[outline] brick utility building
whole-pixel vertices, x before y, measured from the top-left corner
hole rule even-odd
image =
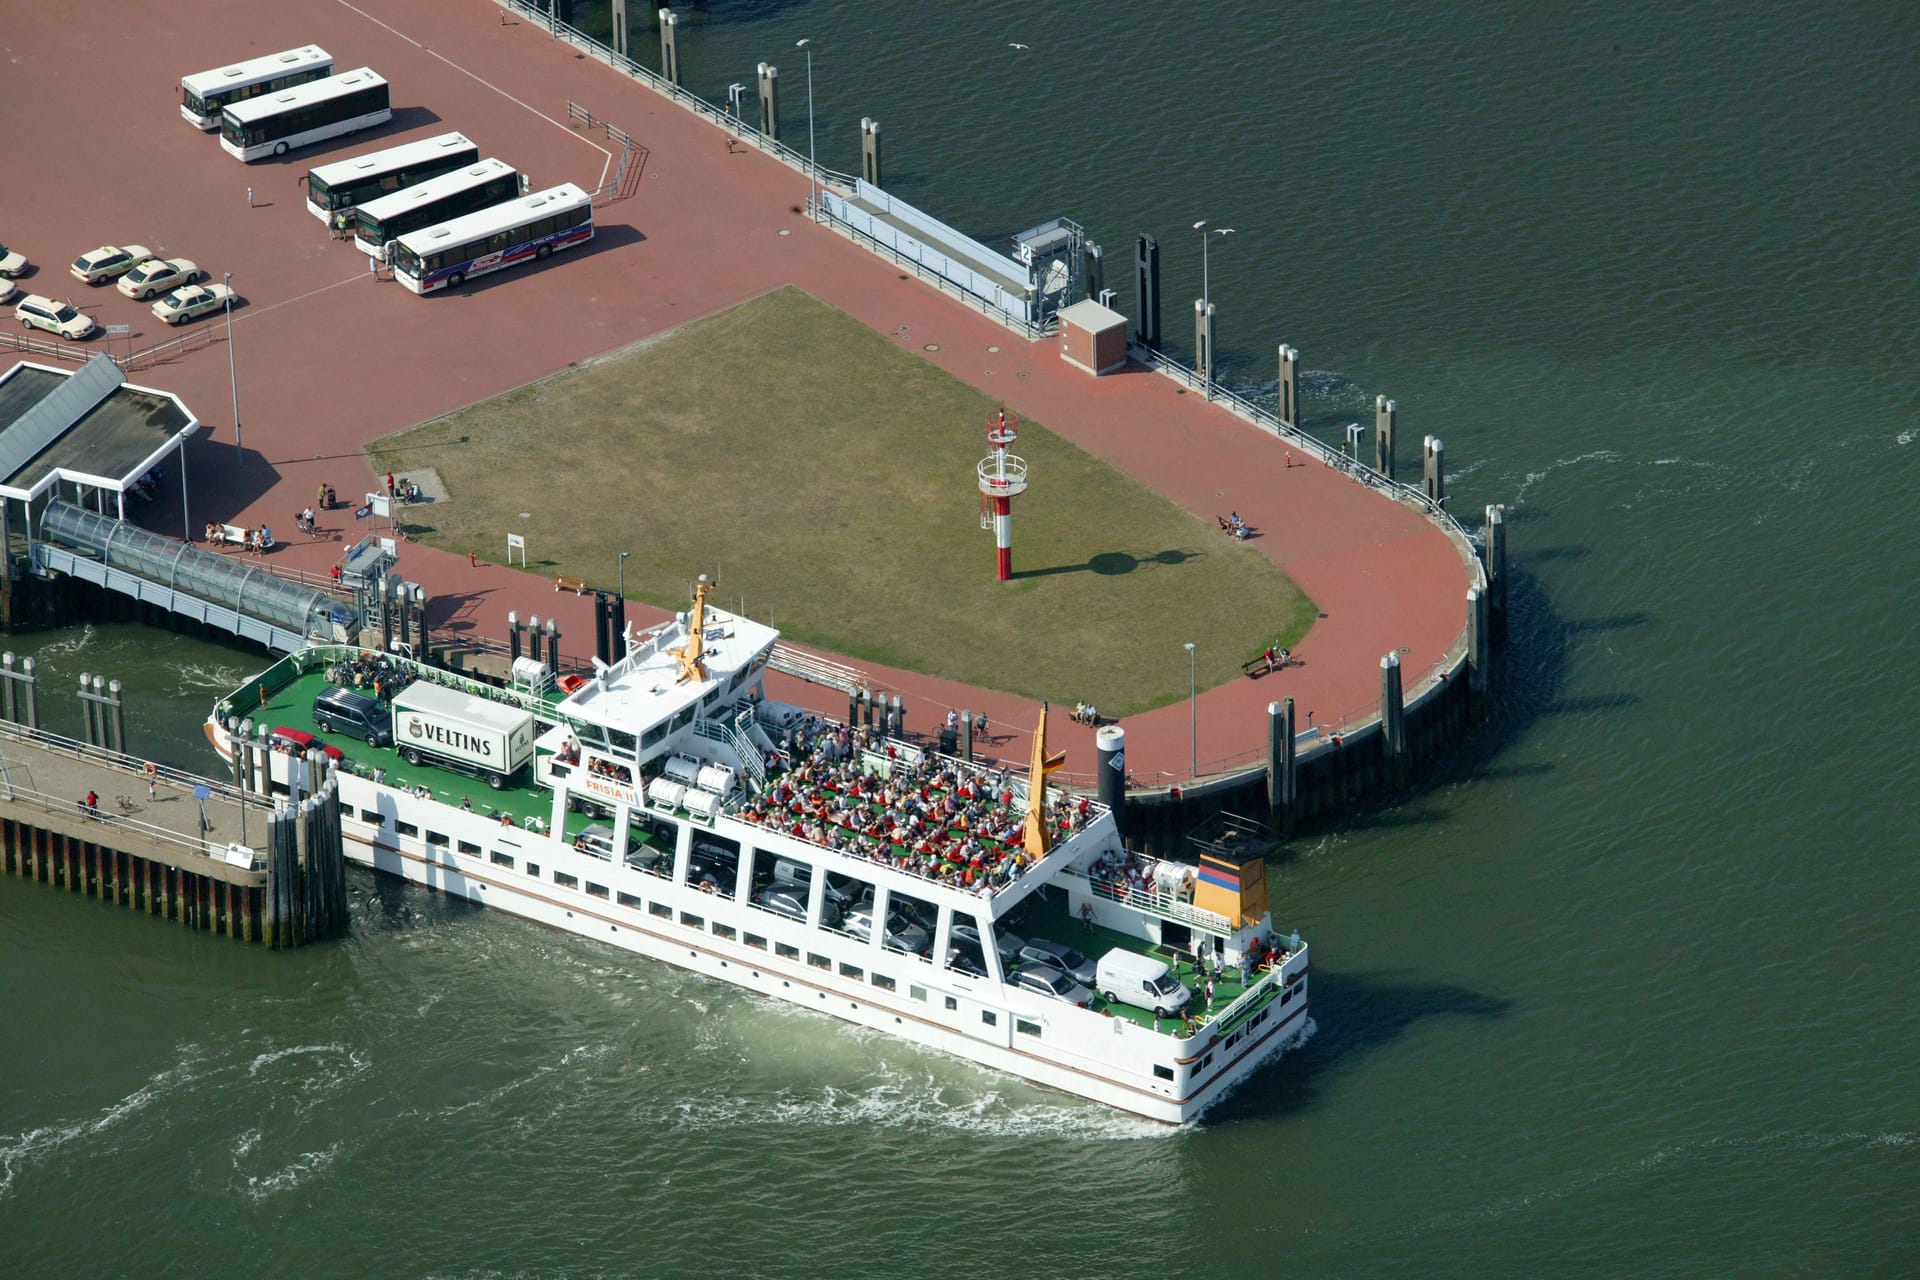
[[[1059,312],[1061,358],[1071,364],[1094,375],[1109,373],[1125,365],[1127,358],[1127,319],[1119,313],[1090,299],[1075,304]]]

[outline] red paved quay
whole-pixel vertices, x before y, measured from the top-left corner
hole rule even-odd
[[[806,177],[754,150],[727,151],[719,129],[525,23],[506,25],[488,0],[342,0],[298,6],[207,0],[188,9],[110,0],[79,21],[61,5],[18,6],[0,36],[9,70],[0,80],[8,179],[0,189],[0,238],[39,268],[21,289],[71,298],[103,324],[130,323],[135,351],[173,336],[140,304],[72,280],[65,265],[96,244],[134,242],[236,277],[235,339],[245,454],[236,457],[226,355],[219,342],[131,376],[182,396],[211,432],[188,450],[192,527],[213,519],[275,526],[280,562],[324,572],[340,542],[296,543],[292,516],[324,482],[355,496],[373,483],[362,449],[370,441],[793,283],[1204,516],[1235,508],[1264,535],[1255,544],[1317,601],[1324,615],[1295,652],[1302,666],[1202,692],[1198,704],[1201,771],[1260,759],[1268,701],[1290,695],[1323,726],[1358,715],[1378,702],[1380,656],[1399,649],[1409,690],[1461,640],[1470,570],[1452,541],[1425,518],[1292,451],[1238,417],[1139,369],[1095,380],[1063,363],[1053,340],[1032,344],[792,211],[806,199]],[[300,176],[327,161],[456,128],[530,175],[538,188],[569,180],[591,189],[611,174],[601,138],[566,126],[569,98],[628,131],[649,150],[635,196],[597,209],[598,234],[589,247],[426,299],[369,276],[365,258],[329,235],[305,207]],[[272,161],[243,165],[179,116],[177,76],[309,42],[327,47],[341,70],[369,64],[393,84],[394,125]],[[433,625],[503,637],[507,610],[557,616],[572,653],[591,649],[591,601],[551,591],[542,579],[484,562],[504,553],[505,528],[474,569],[464,556],[407,546],[401,570],[434,594]],[[987,713],[1000,750],[1021,757],[1038,709],[1021,699],[867,665],[881,685],[906,695],[909,728],[927,729],[953,705]],[[1189,709],[1180,702],[1127,720],[1129,764],[1141,784],[1188,773]],[[527,502],[554,502],[559,459],[529,457]],[[1054,720],[1079,774],[1092,769],[1091,731]],[[784,682],[777,694],[843,711],[840,695]],[[178,537],[184,525],[178,503],[142,514],[142,522]],[[103,50],[98,32],[113,31],[112,49],[142,51],[133,72]],[[321,518],[350,541],[359,535],[349,511]],[[1168,631],[1168,662],[1190,638]],[[965,209],[928,210],[964,226]]]

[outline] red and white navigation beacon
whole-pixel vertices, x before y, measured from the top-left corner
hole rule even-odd
[[[1003,408],[986,419],[987,437],[993,451],[977,465],[978,485],[981,496],[982,528],[993,528],[995,536],[998,580],[1005,581],[1012,579],[1011,532],[1011,499],[1026,491],[1027,483],[1027,464],[1024,459],[1009,453],[1008,449],[1018,438],[1018,419]]]

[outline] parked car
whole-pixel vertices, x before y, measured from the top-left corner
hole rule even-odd
[[[0,305],[13,301],[19,292],[17,287],[8,278],[0,277]]]
[[[20,276],[28,267],[28,260],[20,253],[9,250],[6,245],[0,243],[0,277],[11,279]]]
[[[574,848],[598,858],[610,861],[612,856],[614,828],[610,823],[594,823],[586,827],[575,837]]]
[[[1061,971],[1077,982],[1091,986],[1096,982],[1097,970],[1095,963],[1072,947],[1044,938],[1037,937],[1032,939],[1018,952],[1018,963],[1045,965]]]
[[[233,292],[223,284],[193,285],[174,289],[152,305],[152,313],[168,325],[177,325],[224,307]]]
[[[1058,998],[1081,1007],[1091,1006],[1093,992],[1059,970],[1045,965],[1031,964],[1024,966],[1015,972],[1012,979],[1013,985],[1038,994]]]
[[[372,746],[383,746],[392,744],[392,717],[389,710],[375,699],[359,692],[330,685],[315,699],[313,715],[316,726],[325,732],[336,732],[368,742]]]
[[[961,973],[977,977],[987,977],[988,975],[980,950],[976,944],[958,940],[950,941],[948,963],[949,967]]]
[[[98,284],[113,279],[132,270],[151,256],[145,246],[135,245],[120,247],[105,245],[82,255],[70,266],[71,275],[85,283]]]
[[[995,936],[996,947],[1004,967],[1011,967],[1020,950],[1026,946],[1025,941],[1015,934],[1008,932],[997,932]],[[950,930],[953,939],[967,942],[978,950],[981,946],[977,928],[971,924],[955,923]]]
[[[800,886],[786,883],[775,883],[754,896],[754,903],[770,911],[804,923],[807,919],[808,905],[807,891]],[[842,922],[838,909],[831,900],[824,900],[822,924],[837,926]]]
[[[911,954],[924,954],[930,946],[932,935],[899,913],[889,912],[883,946],[889,949]],[[851,936],[863,942],[870,939],[873,919],[871,902],[865,902],[856,906],[843,917],[842,926]]]
[[[15,308],[15,315],[24,327],[40,329],[64,338],[77,340],[85,338],[94,333],[95,322],[70,303],[58,302],[42,295],[28,294]]]
[[[200,273],[196,263],[184,258],[148,258],[118,278],[116,289],[126,296],[138,300],[150,298],[180,286],[195,283]]]

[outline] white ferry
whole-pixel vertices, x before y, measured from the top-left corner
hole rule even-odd
[[[1199,868],[1127,854],[1105,807],[1044,781],[1060,758],[1047,756],[1044,711],[1028,773],[990,768],[827,720],[764,696],[764,672],[778,632],[707,605],[704,582],[686,614],[623,639],[621,660],[554,684],[543,665],[521,661],[513,687],[503,689],[358,646],[315,646],[286,657],[215,704],[207,733],[225,758],[243,741],[255,785],[302,789],[315,767],[338,767],[348,858],[397,876],[1160,1121],[1189,1122],[1303,1033],[1307,1023],[1308,947],[1272,926],[1262,861],[1204,857]]]

